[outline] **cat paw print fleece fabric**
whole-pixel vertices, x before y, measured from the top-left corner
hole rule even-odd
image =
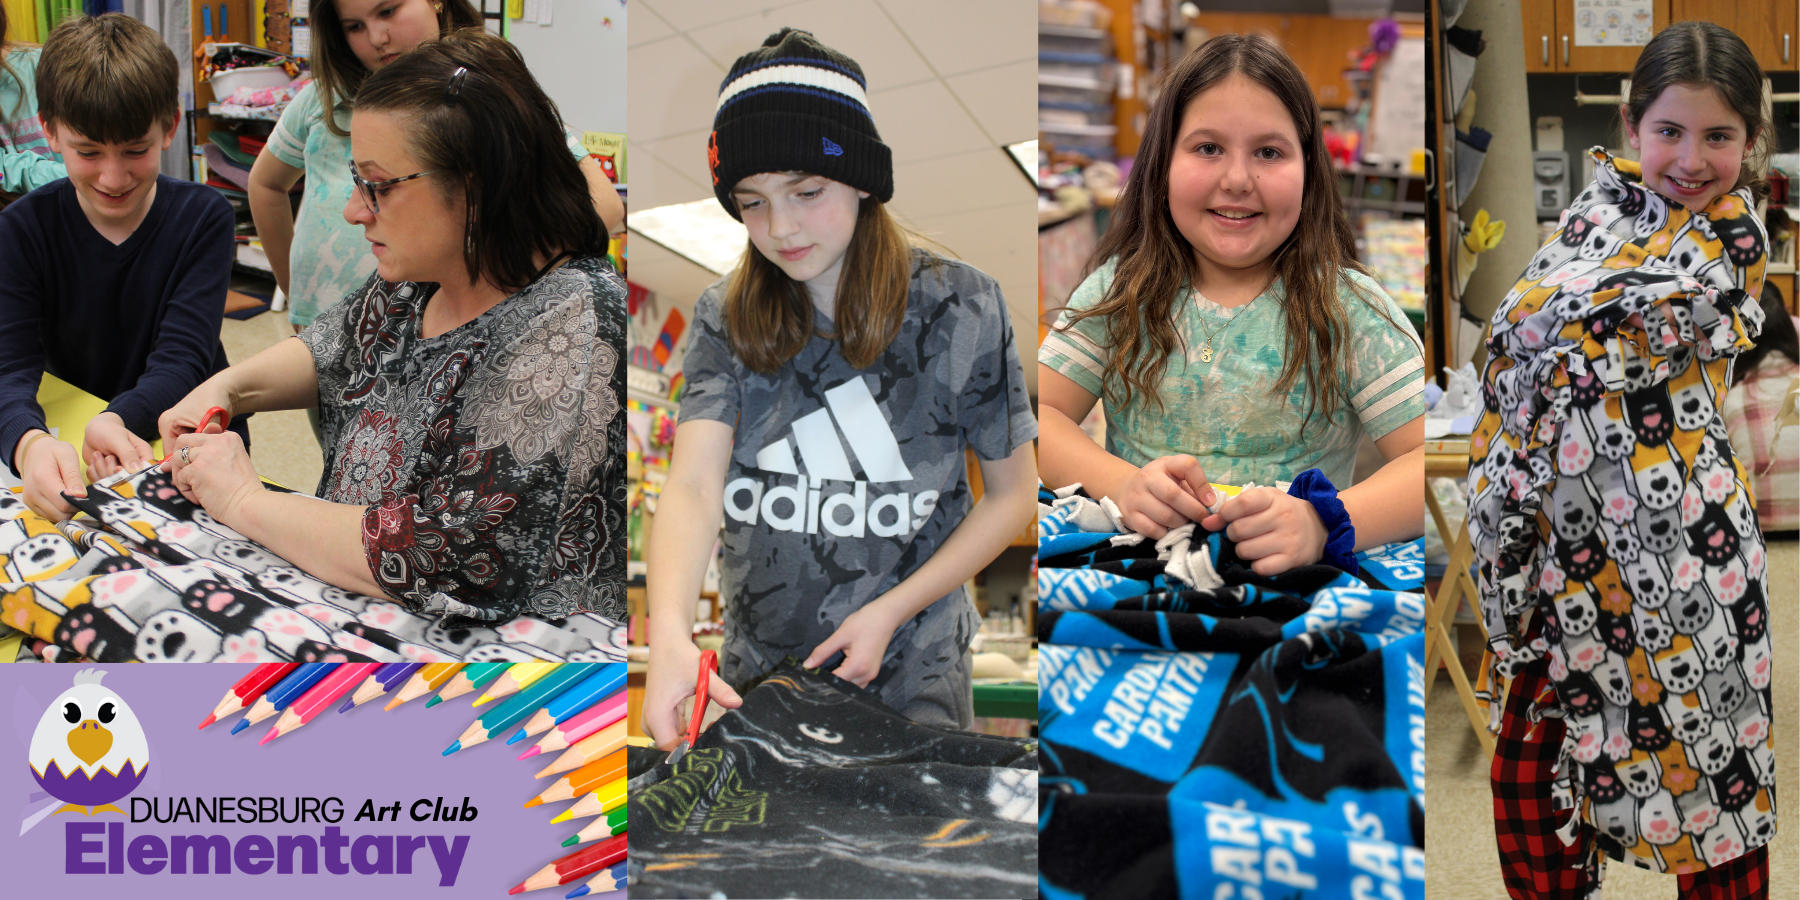
[[[1751,489],[1719,413],[1734,360],[1760,333],[1766,237],[1747,188],[1723,196],[1695,213],[1643,187],[1638,166],[1594,148],[1595,182],[1581,194],[1494,314],[1483,383],[1484,410],[1471,440],[1469,529],[1479,563],[1479,601],[1490,637],[1495,684],[1537,665],[1547,670],[1554,698],[1530,705],[1529,717],[1558,716],[1567,724],[1554,766],[1553,808],[1576,811],[1558,831],[1565,845],[1592,831],[1594,845],[1609,857],[1658,871],[1692,873],[1732,861],[1769,842],[1776,827],[1770,692],[1773,664],[1765,593],[1767,562]]]
[[[72,500],[85,514],[59,526],[34,514],[14,494],[0,490],[0,632],[25,632],[38,659],[108,662],[242,662],[287,661],[418,662],[563,660],[624,661],[625,628],[597,615],[579,615],[553,621],[524,616],[496,625],[463,621],[340,589],[308,574],[217,521],[180,495],[166,474],[153,470],[109,490],[90,486],[88,498]]]
[[[1358,575],[1325,565],[1304,566],[1275,577],[1258,576],[1237,556],[1229,539],[1188,524],[1157,542],[1122,528],[1110,501],[1090,499],[1076,487],[1040,493],[1039,552],[1041,895],[1050,899],[1256,896],[1300,898],[1423,897],[1423,624],[1426,614],[1421,541],[1390,544],[1357,554]]]

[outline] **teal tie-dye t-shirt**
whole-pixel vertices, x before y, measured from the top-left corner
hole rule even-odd
[[[1402,311],[1375,281],[1357,272],[1344,272],[1338,290],[1350,324],[1350,344],[1340,356],[1340,377],[1352,400],[1322,423],[1317,415],[1300,438],[1311,388],[1304,377],[1296,380],[1283,401],[1273,393],[1288,352],[1282,287],[1279,281],[1248,304],[1229,310],[1188,289],[1176,305],[1176,330],[1183,342],[1170,358],[1160,384],[1161,410],[1139,396],[1120,409],[1105,408],[1107,452],[1139,467],[1165,455],[1195,455],[1211,482],[1272,485],[1316,466],[1340,488],[1351,484],[1357,448],[1364,431],[1378,439],[1424,413],[1422,344]],[[1103,396],[1102,378],[1109,355],[1103,320],[1089,317],[1065,331],[1070,312],[1065,311],[1042,345],[1037,359],[1097,397]],[[1108,261],[1081,283],[1069,301],[1068,310],[1088,309],[1100,302],[1113,277],[1114,261]],[[1208,334],[1212,334],[1210,363],[1202,360]]]

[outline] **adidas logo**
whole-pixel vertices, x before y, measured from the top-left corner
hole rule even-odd
[[[724,510],[729,517],[752,526],[764,520],[773,530],[812,534],[824,532],[841,537],[897,537],[923,526],[936,507],[938,491],[884,493],[869,503],[868,485],[911,481],[913,476],[902,457],[897,440],[864,380],[858,376],[824,392],[827,406],[792,422],[792,434],[766,446],[756,454],[756,469],[795,477],[790,486],[777,477],[766,482],[746,476],[725,485]],[[834,493],[824,493],[825,481],[848,483],[854,487]],[[846,446],[863,471],[860,479],[852,468]]]

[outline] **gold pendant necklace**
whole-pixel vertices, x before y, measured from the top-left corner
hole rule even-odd
[[[1213,338],[1229,328],[1237,316],[1233,315],[1226,323],[1218,328],[1206,333],[1206,339],[1200,354],[1200,362],[1209,363],[1213,361],[1214,353],[1212,346]]]

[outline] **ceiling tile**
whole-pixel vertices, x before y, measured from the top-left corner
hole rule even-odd
[[[654,11],[640,2],[629,17],[627,47],[663,39],[676,33],[674,29]]]
[[[942,82],[934,80],[872,94],[869,101],[878,131],[892,150],[896,165],[980,149],[991,145],[987,137]]]
[[[1036,80],[1037,62],[1033,59],[945,78],[950,90],[972,114],[992,143],[1002,145],[1035,139],[1037,132]]]
[[[945,76],[1004,63],[1031,60],[1034,64],[1037,56],[1037,9],[1032,0],[984,0],[972,3],[967,0],[879,0],[886,11],[939,75]]]
[[[682,138],[647,146],[632,142],[629,153],[631,206],[636,209],[645,209],[702,199],[712,195],[708,176],[705,172],[703,150],[699,168],[679,165]],[[696,140],[690,136],[687,141]]]
[[[716,274],[636,233],[630,237],[629,280],[654,292],[665,307],[673,305],[689,311],[702,292],[720,277]]]
[[[709,128],[719,82],[724,73],[681,35],[631,47],[628,53],[628,95],[633,139],[652,141],[680,133]]]
[[[632,0],[634,5],[651,8],[677,31],[685,32],[731,20],[760,14],[767,10],[792,5],[794,1],[749,3],[738,0]]]
[[[726,70],[740,55],[758,48],[763,40],[785,26],[811,31],[820,42],[852,58],[863,70],[871,92],[931,79],[934,73],[873,0],[811,0],[716,25],[692,30],[689,36]]]
[[[985,148],[974,152],[895,167],[895,206],[906,215],[918,219],[958,212],[995,207],[1014,202],[1021,196],[1035,197],[1035,190],[1000,148]]]

